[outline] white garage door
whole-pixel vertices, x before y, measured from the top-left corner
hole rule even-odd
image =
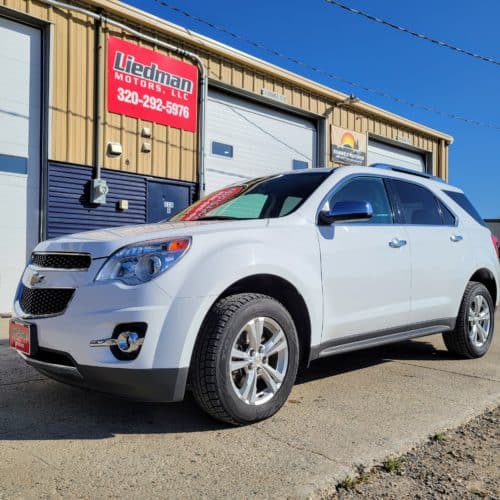
[[[208,97],[206,124],[206,185],[205,192],[209,193],[226,185],[246,179],[262,176],[293,169],[316,167],[317,134],[314,122],[304,118],[231,95],[217,91],[211,90]]]
[[[425,170],[425,159],[424,155],[413,151],[374,140],[369,140],[368,146],[367,163],[369,165],[375,163],[384,163],[424,172]]]
[[[41,48],[41,34],[39,30],[0,17],[0,65],[2,72],[0,79],[0,282],[0,312],[10,312],[17,283],[30,251],[37,241],[39,197],[38,193],[40,162]]]

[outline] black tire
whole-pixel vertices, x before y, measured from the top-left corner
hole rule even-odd
[[[191,388],[198,405],[214,418],[235,425],[244,425],[266,419],[278,411],[286,401],[295,381],[299,362],[299,346],[297,332],[291,316],[281,303],[265,295],[253,293],[243,293],[226,297],[216,303],[207,316],[202,327],[195,347],[191,364],[190,378]],[[269,317],[280,326],[285,335],[288,347],[288,362],[284,379],[271,400],[258,405],[252,405],[239,399],[233,386],[230,368],[232,346],[242,329],[248,322],[257,317]]]
[[[483,284],[476,282],[469,282],[465,290],[454,330],[450,332],[443,333],[443,339],[448,351],[461,357],[470,359],[477,358],[484,356],[488,350],[491,344],[494,332],[494,323],[495,309],[492,298],[488,290]],[[490,313],[490,325],[487,338],[483,345],[479,346],[474,343],[469,335],[469,328],[468,315],[469,309],[474,298],[479,295],[484,297],[488,305]]]

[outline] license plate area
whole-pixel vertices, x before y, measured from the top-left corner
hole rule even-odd
[[[10,347],[20,352],[29,356],[33,355],[36,353],[38,345],[37,344],[36,325],[16,319],[11,319],[9,325],[9,343]]]

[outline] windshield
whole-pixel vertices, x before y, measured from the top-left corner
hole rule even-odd
[[[171,218],[170,221],[258,219],[282,217],[291,213],[299,207],[326,178],[330,175],[331,171],[319,171],[317,172],[285,174],[254,179],[240,184],[234,185],[215,191]]]

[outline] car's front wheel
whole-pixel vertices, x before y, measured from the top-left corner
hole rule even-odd
[[[295,325],[288,311],[277,301],[268,296],[252,293],[245,293],[225,297],[216,303],[205,320],[193,356],[191,371],[191,385],[196,400],[203,409],[216,419],[239,425],[251,423],[270,417],[283,406],[292,388],[297,372],[299,360],[299,345]]]
[[[462,357],[469,358],[478,358],[486,354],[491,344],[494,331],[494,306],[492,298],[488,290],[483,284],[476,282],[469,282],[467,286],[464,294],[454,330],[443,334],[443,338],[446,346],[449,351]]]

